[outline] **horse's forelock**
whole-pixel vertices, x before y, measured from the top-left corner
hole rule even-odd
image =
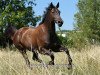
[[[39,25],[41,25],[43,22],[44,24],[44,22],[47,12],[51,9],[56,7],[51,3],[53,2],[51,2],[48,7],[44,8],[46,9],[44,12],[42,20]]]

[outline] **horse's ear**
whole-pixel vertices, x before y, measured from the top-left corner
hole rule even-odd
[[[52,2],[50,4],[51,9],[52,8],[54,7],[54,6]]]
[[[59,1],[56,6],[58,9],[59,7]]]

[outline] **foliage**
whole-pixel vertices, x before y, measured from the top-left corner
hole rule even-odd
[[[3,34],[5,29],[8,24],[8,23],[12,23],[12,25],[14,25],[17,29],[24,26],[30,25],[35,26],[37,21],[41,20],[40,19],[40,16],[36,16],[34,15],[35,13],[33,10],[33,6],[37,5],[33,2],[36,0],[29,0],[31,1],[25,0],[0,0],[0,41],[3,40],[4,42],[3,37],[4,39]]]
[[[78,50],[79,51],[83,50],[82,49],[82,48],[86,48],[89,44],[90,46],[87,36],[86,38],[83,32],[76,31],[72,31],[67,34],[68,38],[67,36],[68,42],[67,40],[68,45],[70,48],[74,48]]]
[[[66,36],[67,42],[63,44],[66,44],[68,47],[75,48],[78,50],[82,50],[82,48],[86,48],[88,45],[92,44],[96,44],[100,43],[100,0],[78,0],[78,5],[77,3],[78,10],[76,14],[75,15],[75,20],[74,27],[75,29],[71,31],[67,31],[67,38]]]
[[[66,33],[67,36],[66,37],[60,36],[59,37],[63,44],[63,45],[68,47],[71,48],[78,49],[76,50],[81,51],[83,47],[84,48],[85,48],[90,45],[88,40],[90,40],[86,37],[85,37],[84,33],[79,31],[73,30],[71,31],[63,32],[61,33]]]
[[[75,19],[76,21],[75,25],[75,29],[80,32],[83,32],[81,33],[85,36],[82,37],[89,38],[89,40],[92,44],[94,39],[94,41],[100,41],[100,0],[79,0],[77,6],[78,7],[78,11],[75,15]]]

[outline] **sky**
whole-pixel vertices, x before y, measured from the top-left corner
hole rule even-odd
[[[35,2],[37,5],[33,8],[35,12],[35,15],[38,15],[36,16],[41,15],[42,17],[44,10],[45,12],[45,8],[49,6],[48,5],[52,2],[55,6],[59,1],[60,6],[59,7],[60,12],[61,10],[61,14],[60,15],[64,22],[61,28],[63,30],[73,30],[74,28],[73,23],[74,25],[74,15],[77,11],[77,6],[76,5],[78,1],[79,0],[36,0]],[[58,26],[56,24],[56,30],[58,30]]]

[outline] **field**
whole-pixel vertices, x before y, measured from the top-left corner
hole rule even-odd
[[[72,70],[68,70],[67,67],[68,66],[62,65],[48,66],[48,67],[40,65],[39,66],[35,65],[34,65],[32,70],[28,69],[23,58],[21,54],[17,51],[10,51],[9,48],[5,49],[1,49],[0,54],[0,75],[100,75],[100,46],[93,46],[89,49],[84,50],[81,52],[73,50],[70,50],[70,53],[73,60],[73,68]],[[67,63],[66,54],[62,52],[63,53],[55,53],[55,63],[58,64],[65,64]],[[41,55],[39,54],[42,60],[46,63],[49,63],[47,62],[51,59],[47,56]],[[32,64],[39,64],[38,62],[34,61],[31,59],[32,55],[32,53],[28,51],[27,53],[30,60]]]

